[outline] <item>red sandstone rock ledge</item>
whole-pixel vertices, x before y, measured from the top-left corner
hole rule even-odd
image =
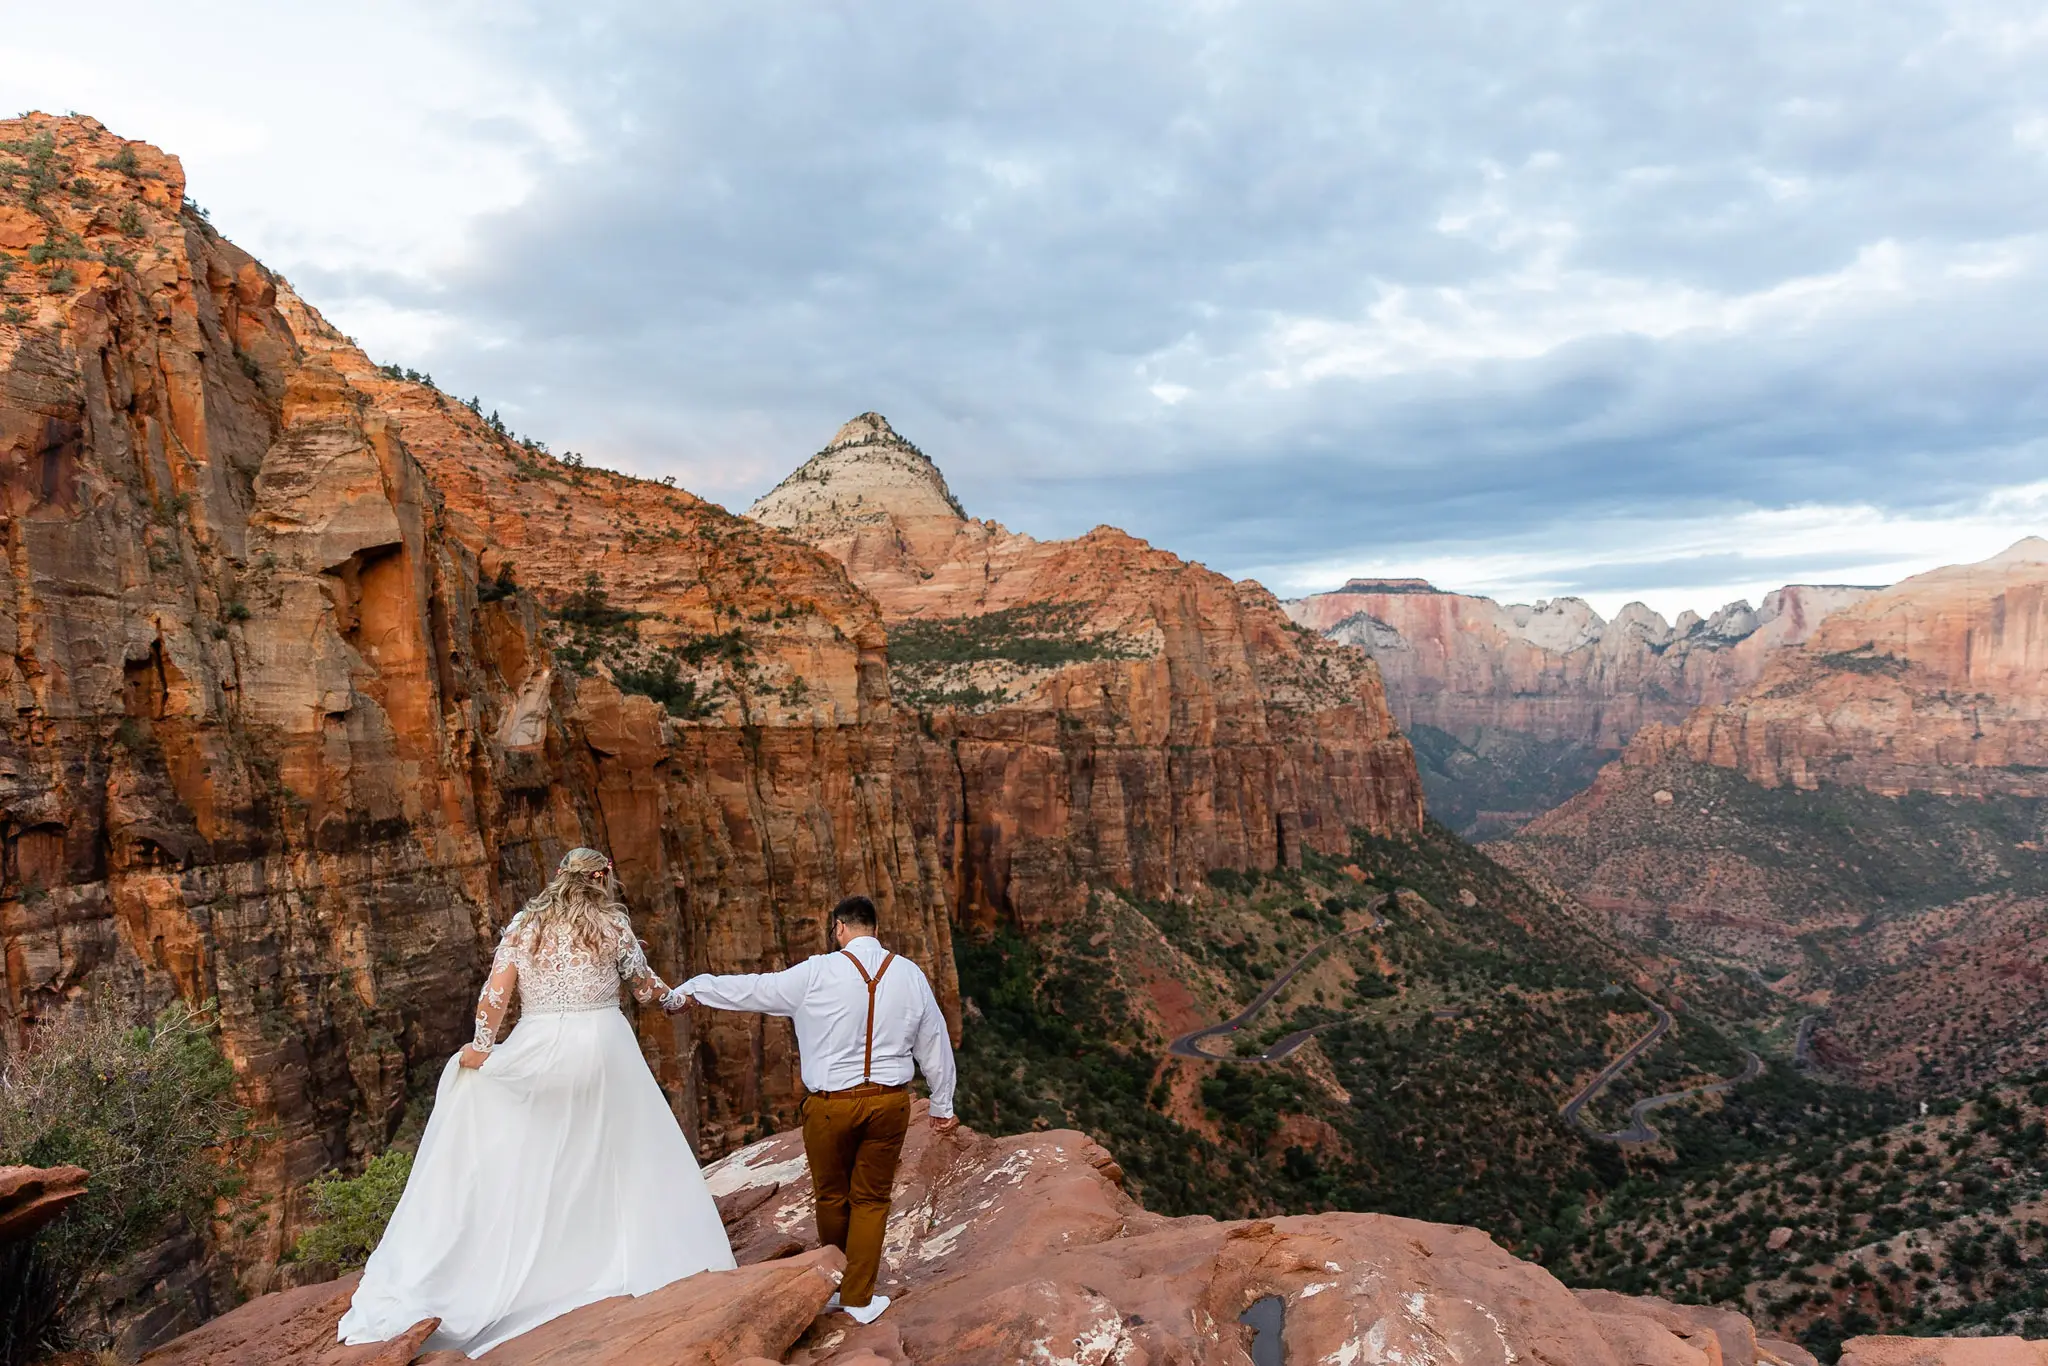
[[[995,1140],[966,1130],[946,1139],[914,1124],[896,1187],[884,1289],[896,1299],[882,1320],[862,1328],[840,1314],[818,1315],[842,1265],[835,1250],[802,1250],[811,1236],[808,1183],[797,1133],[783,1133],[737,1152],[707,1171],[742,1267],[691,1278],[639,1299],[609,1299],[559,1319],[486,1355],[505,1366],[1018,1366],[1244,1366],[1251,1335],[1238,1315],[1258,1297],[1285,1301],[1285,1360],[1356,1366],[1394,1361],[1476,1366],[1813,1366],[1802,1349],[1758,1337],[1750,1321],[1736,1312],[1568,1289],[1540,1267],[1515,1259],[1480,1231],[1372,1214],[1337,1213],[1232,1223],[1148,1213],[1122,1189],[1122,1173],[1108,1152],[1082,1134],[1064,1130]],[[454,1366],[455,1353],[420,1353],[433,1321],[384,1346],[341,1348],[332,1339],[354,1279],[262,1297],[144,1358],[155,1366]],[[1874,1366],[2048,1366],[2048,1351],[2012,1340],[1859,1339],[1845,1361]]]
[[[87,1173],[81,1168],[70,1166],[47,1169],[23,1166],[0,1166],[0,1244],[27,1238],[51,1221],[87,1192]]]

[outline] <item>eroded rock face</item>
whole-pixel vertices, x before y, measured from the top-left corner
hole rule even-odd
[[[1438,590],[1422,580],[1354,580],[1341,590],[1288,602],[1293,619],[1366,650],[1379,664],[1395,714],[1416,746],[1433,814],[1474,840],[1510,832],[1575,795],[1644,726],[1676,722],[1701,703],[1728,699],[1756,679],[1772,655],[1803,640],[1826,615],[1876,590],[1795,584],[1770,593],[1757,610],[1737,601],[1704,620],[1688,612],[1674,625],[1640,604],[1630,604],[1609,622],[1574,597],[1516,606]]]
[[[261,1290],[300,1226],[306,1179],[383,1146],[406,1099],[409,1073],[460,1044],[496,931],[576,843],[611,851],[653,963],[665,974],[779,968],[824,946],[823,913],[840,894],[875,895],[892,945],[920,960],[957,1019],[945,882],[929,819],[914,825],[897,790],[897,737],[876,610],[831,558],[676,490],[554,460],[430,387],[383,372],[259,264],[221,238],[186,204],[178,161],[84,119],[33,116],[0,125],[21,170],[0,194],[0,240],[14,260],[0,335],[0,522],[10,573],[0,604],[0,683],[12,701],[0,733],[0,931],[7,1047],[90,991],[110,991],[142,1019],[171,999],[219,1002],[222,1043],[270,1141],[255,1154],[255,1218],[220,1230],[246,1290]],[[735,1131],[791,1118],[799,1085],[792,1037],[783,1023],[722,1014],[702,1026],[644,1011],[636,1020],[651,1064],[701,1147],[716,1153]]]
[[[1306,626],[1365,648],[1380,665],[1390,702],[1403,726],[1430,725],[1469,741],[1486,729],[1509,730],[1617,750],[1647,723],[1680,720],[1697,704],[1727,699],[1756,679],[1777,649],[1802,642],[1827,615],[1878,591],[1864,587],[1789,585],[1768,595],[1759,610],[1737,601],[1705,620],[1693,616],[1674,627],[1642,604],[1630,604],[1610,623],[1576,597],[1507,606],[1483,597],[1441,591],[1420,580],[1353,580],[1342,589],[1286,602],[1288,615]]]
[[[844,1257],[831,1248],[765,1264],[690,1277],[644,1296],[607,1299],[550,1322],[483,1355],[497,1366],[625,1366],[738,1366],[781,1351],[811,1324],[836,1285]],[[388,1343],[350,1347],[338,1344],[337,1330],[360,1276],[263,1296],[144,1357],[152,1366],[436,1366],[470,1359],[454,1351],[420,1352],[440,1320],[428,1318]]]
[[[1275,599],[1255,582],[1236,583],[1106,526],[1073,541],[1043,542],[964,515],[936,467],[873,414],[862,415],[749,513],[833,554],[880,605],[890,630],[896,701],[919,714],[918,735],[899,744],[901,785],[919,792],[960,915],[985,924],[1006,916],[1026,925],[1062,917],[1093,883],[1157,897],[1194,884],[1211,868],[1268,869],[1295,861],[1304,847],[1341,853],[1354,826],[1393,833],[1418,827],[1422,804],[1411,752],[1396,728],[1371,661],[1292,627]]]
[[[1680,724],[1643,733],[1633,761],[1649,764],[1670,753],[1741,772],[1763,787],[1852,784],[1889,794],[1917,791],[1966,795],[2048,795],[2048,565],[2048,542],[2034,536],[1979,564],[1947,567],[1916,576],[1824,619],[1801,650],[1782,652],[1755,684],[1738,696],[1689,714]]]

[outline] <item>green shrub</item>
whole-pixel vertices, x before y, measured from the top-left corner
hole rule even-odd
[[[478,578],[478,599],[480,603],[486,603],[505,600],[515,596],[519,590],[514,574],[514,565],[509,561],[502,563],[493,579]]]
[[[700,694],[696,680],[681,678],[677,653],[665,653],[646,667],[617,667],[613,678],[622,692],[649,696],[664,706],[671,715],[681,719],[702,719],[716,712],[715,685]]]
[[[13,1366],[49,1349],[90,1338],[84,1295],[92,1280],[181,1221],[202,1228],[214,1203],[238,1185],[228,1146],[246,1134],[247,1113],[232,1099],[232,1072],[216,1046],[211,1015],[179,1005],[168,1007],[149,1027],[132,1027],[112,997],[98,997],[38,1030],[30,1050],[11,1058],[0,1073],[0,1164],[83,1167],[89,1174],[88,1194],[26,1246],[11,1249],[0,1275],[0,1363]]]
[[[412,1168],[413,1154],[405,1149],[391,1149],[371,1160],[360,1176],[346,1180],[333,1173],[309,1183],[308,1192],[321,1219],[302,1233],[292,1254],[296,1260],[330,1262],[345,1268],[361,1267],[379,1242],[404,1190]]]
[[[1105,637],[1087,636],[1080,606],[1042,602],[975,615],[902,622],[891,631],[889,646],[892,667],[1002,661],[1028,668],[1048,668],[1085,660],[1135,657],[1141,652],[1132,644]]]

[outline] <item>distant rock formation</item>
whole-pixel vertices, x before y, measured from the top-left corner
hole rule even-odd
[[[1335,591],[1286,603],[1293,620],[1367,651],[1379,665],[1394,713],[1419,750],[1433,811],[1476,837],[1511,829],[1576,792],[1645,725],[1678,721],[1702,702],[1727,700],[1760,676],[1773,653],[1804,640],[1827,615],[1878,591],[1864,587],[1790,585],[1768,594],[1760,608],[1732,602],[1705,620],[1687,612],[1673,625],[1639,602],[1627,605],[1610,623],[1577,597],[1506,606],[1482,597],[1440,591],[1420,579],[1356,579]]]
[[[1703,619],[1687,612],[1674,627],[1641,603],[1630,603],[1609,623],[1578,597],[1505,605],[1480,597],[1437,590],[1422,580],[1353,580],[1337,591],[1288,601],[1284,606],[1295,621],[1368,650],[1379,661],[1390,701],[1403,725],[1425,724],[1464,737],[1486,730],[1513,730],[1541,738],[1618,750],[1647,722],[1681,719],[1693,706],[1730,697],[1757,677],[1774,651],[1802,642],[1826,616],[1879,590],[1853,586],[1789,585],[1770,593],[1757,610],[1740,600]]]
[[[943,558],[943,550],[967,517],[936,465],[895,431],[881,414],[870,412],[848,421],[825,447],[749,508],[749,516],[797,535],[868,577],[893,569],[912,573],[926,558]]]
[[[2048,1013],[2040,1008],[2048,884],[2048,541],[2029,537],[1989,560],[1917,575],[1829,614],[1802,644],[1778,650],[1751,685],[1676,722],[1647,725],[1587,788],[1488,851],[1660,946],[1697,948],[1768,974],[1775,990],[1826,1015],[1814,1044],[1836,1070],[1907,1090],[1947,1090],[2034,1067],[2048,1041]]]
[[[893,697],[919,715],[916,735],[901,742],[901,786],[937,807],[936,844],[961,916],[985,924],[1007,916],[1025,925],[1065,915],[1092,884],[1158,897],[1197,884],[1210,869],[1269,869],[1296,861],[1304,848],[1341,853],[1358,826],[1384,833],[1416,829],[1422,803],[1411,751],[1396,729],[1371,661],[1291,626],[1276,600],[1256,582],[1237,583],[1106,526],[1076,540],[1046,542],[965,516],[936,466],[872,412],[847,423],[828,446],[756,503],[749,515],[831,553],[878,602],[888,625]]]
[[[1931,570],[1863,599],[1821,621],[1801,650],[1780,652],[1750,688],[1638,737],[1636,763],[1674,754],[1739,771],[1764,787],[1847,783],[1890,794],[1912,791],[1970,795],[2048,795],[2048,540],[2030,536],[1984,562]]]

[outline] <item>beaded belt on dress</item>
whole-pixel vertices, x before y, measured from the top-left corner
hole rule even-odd
[[[570,1014],[619,1009],[617,1002],[597,1003],[522,1010],[522,1017]]]

